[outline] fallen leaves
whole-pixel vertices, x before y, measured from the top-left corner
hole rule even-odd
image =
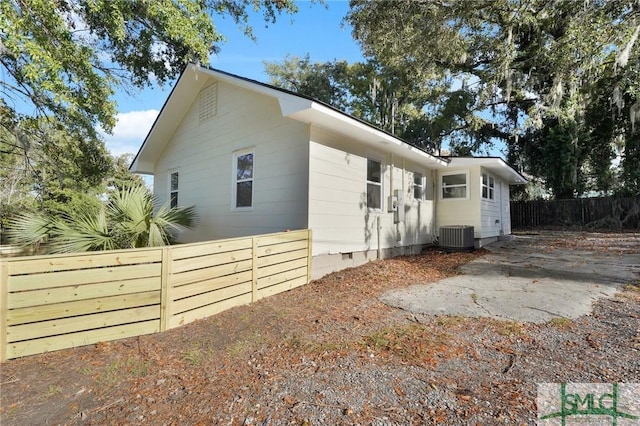
[[[2,424],[74,423],[81,412],[83,424],[135,424],[143,421],[158,424],[366,424],[390,422],[400,424],[492,424],[498,419],[507,424],[526,424],[535,414],[535,382],[585,378],[622,380],[631,376],[639,342],[640,292],[630,288],[620,303],[601,301],[598,315],[582,318],[581,322],[560,320],[540,325],[450,316],[411,315],[380,303],[377,298],[387,290],[432,281],[457,273],[457,267],[484,253],[442,253],[430,249],[421,255],[376,261],[329,275],[297,289],[164,333],[18,359],[2,365]],[[48,396],[50,385],[63,390]],[[573,248],[592,243],[584,238]],[[558,238],[555,245],[568,244]]]

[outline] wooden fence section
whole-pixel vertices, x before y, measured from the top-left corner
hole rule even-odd
[[[0,259],[0,360],[162,331],[213,315],[226,309],[244,304],[306,284],[310,281],[311,231],[304,230],[291,232],[158,248]]]
[[[511,221],[513,229],[547,226],[562,226],[566,227],[579,226],[619,229],[640,229],[640,197],[615,198],[611,197],[601,197],[599,198],[587,198],[564,200],[512,201],[511,206]]]

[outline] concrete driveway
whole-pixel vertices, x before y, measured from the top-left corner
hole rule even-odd
[[[464,266],[461,275],[426,284],[417,284],[387,292],[380,297],[386,304],[415,313],[485,317],[523,322],[546,322],[554,318],[565,318],[572,319],[591,313],[592,303],[600,298],[612,297],[624,283],[640,283],[640,233],[612,234],[565,232],[539,232],[517,235],[513,241],[495,243],[485,247],[490,253]]]

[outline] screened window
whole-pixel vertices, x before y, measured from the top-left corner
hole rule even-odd
[[[482,198],[490,200],[494,200],[495,184],[494,177],[483,172],[482,177]]]
[[[234,168],[233,172],[234,182],[234,207],[239,209],[252,207],[253,199],[254,164],[254,153],[252,149],[248,151],[242,151],[234,153]]]
[[[170,173],[170,182],[169,186],[170,190],[169,192],[170,206],[172,208],[178,206],[178,200],[179,178],[179,171],[174,171]]]
[[[461,173],[459,174],[451,174],[442,176],[442,199],[453,199],[468,198],[467,173]]]
[[[378,210],[382,208],[382,165],[381,161],[371,159],[367,159],[367,207],[371,209],[376,209]]]
[[[413,178],[413,195],[414,199],[421,200],[423,200],[424,194],[423,176],[421,173],[415,172],[414,171]]]

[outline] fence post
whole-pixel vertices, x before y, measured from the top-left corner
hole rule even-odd
[[[311,281],[312,271],[312,230],[308,229],[307,241],[308,247],[308,253],[307,272],[307,283],[308,285]]]
[[[170,247],[162,247],[161,266],[161,289],[160,312],[160,332],[167,331],[170,327],[170,319],[171,315],[170,308],[171,301],[170,294],[171,283],[170,282],[171,264]]]
[[[258,238],[252,236],[252,300],[252,304],[258,300],[258,290],[257,286],[258,272]]]
[[[8,262],[4,261],[0,261],[0,362],[7,361],[7,325],[8,295]]]

